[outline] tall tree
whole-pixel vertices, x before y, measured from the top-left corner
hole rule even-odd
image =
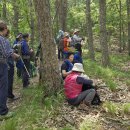
[[[59,6],[59,14],[60,28],[64,31],[68,30],[67,29],[66,26],[67,28],[66,22],[67,24],[67,12],[68,4],[68,0],[60,0],[59,3],[60,1]]]
[[[99,15],[100,27],[100,41],[102,52],[102,63],[104,67],[105,65],[105,67],[109,65],[110,61],[109,60],[109,54],[108,49],[107,38],[106,23],[106,0],[99,0],[99,11],[100,17]]]
[[[34,18],[35,14],[34,13],[33,0],[29,0],[28,3],[29,1],[29,11],[30,19],[29,23],[28,21],[31,32],[31,44],[33,48],[34,41],[35,29],[35,19]]]
[[[127,14],[128,28],[128,53],[130,56],[130,0],[126,0],[127,8]]]
[[[95,60],[94,48],[93,43],[93,37],[92,26],[91,13],[90,4],[91,0],[86,0],[86,12],[87,26],[87,31],[88,43],[89,55],[92,60]]]
[[[2,17],[6,22],[7,18],[7,11],[6,4],[6,0],[3,0],[3,8],[2,6],[3,12],[2,10],[3,14]]]
[[[40,38],[41,44],[42,58],[45,59],[41,61],[42,63],[41,73],[42,73],[41,77],[41,81],[44,87],[46,88],[44,92],[45,92],[45,95],[51,94],[56,92],[60,87],[61,86],[61,82],[59,70],[58,61],[56,54],[56,52],[52,30],[52,25],[50,11],[50,0],[34,0],[36,13],[37,13],[37,17],[39,22],[40,32]]]
[[[14,13],[13,26],[14,34],[16,35],[19,31],[18,27],[19,19],[19,7],[18,0],[12,0],[13,11]]]

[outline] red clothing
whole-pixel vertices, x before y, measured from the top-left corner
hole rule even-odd
[[[68,38],[64,38],[64,51],[68,51],[69,50],[68,45],[69,41],[68,43]]]
[[[73,72],[67,76],[65,80],[65,86],[64,84],[65,92],[65,96],[69,99],[77,97],[81,92],[82,90],[82,84],[78,84],[76,81],[77,78],[80,74],[76,72]]]

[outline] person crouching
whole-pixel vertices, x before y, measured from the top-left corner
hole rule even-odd
[[[81,76],[81,75],[84,71],[83,66],[81,63],[75,63],[72,69],[72,73],[67,76],[64,81],[65,81],[64,87],[65,91],[65,95],[69,104],[76,106],[80,104],[82,102],[89,106],[90,106],[94,98],[96,93],[95,89],[90,89],[83,91],[82,92],[82,88],[83,84],[91,85],[93,82],[93,81]]]

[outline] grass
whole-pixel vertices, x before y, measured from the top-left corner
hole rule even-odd
[[[22,99],[19,106],[14,110],[13,111],[15,112],[15,116],[13,118],[0,122],[0,130],[75,130],[75,127],[72,126],[68,124],[64,125],[63,128],[57,128],[54,126],[48,127],[50,126],[46,123],[52,118],[56,118],[60,113],[59,109],[63,103],[64,99],[64,97],[63,93],[58,93],[57,95],[59,96],[51,96],[45,99],[43,104],[42,102],[42,98],[43,92],[42,94],[43,89],[37,86],[33,86],[30,88],[22,90]],[[92,62],[92,61],[88,59],[84,59],[84,68],[87,75],[93,78],[98,78],[102,79],[111,90],[114,91],[118,88],[118,85],[117,78],[119,78],[123,80],[123,82],[130,86],[130,79],[129,81],[130,76],[130,72],[126,73],[120,69],[123,63],[127,62],[130,58],[126,56],[118,55],[113,55],[110,57],[111,61],[111,66],[106,68],[102,67],[100,61],[100,57],[101,57],[100,53],[97,53],[96,56],[97,62]],[[110,103],[109,101],[104,103],[103,107],[107,114],[112,116],[114,117],[118,115],[118,114],[125,115],[129,115],[130,113],[130,103],[119,104],[111,102]],[[87,117],[86,117],[79,127],[80,130],[92,130],[96,129],[97,130],[101,130],[102,128],[99,121],[95,121],[92,117],[88,119]],[[20,84],[20,80],[17,81],[19,82],[14,84]]]

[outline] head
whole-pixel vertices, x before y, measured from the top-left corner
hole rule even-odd
[[[7,28],[7,32],[5,36],[6,37],[8,38],[10,34],[10,30],[8,29]]]
[[[79,63],[75,63],[72,69],[73,72],[84,73],[85,72],[83,68],[83,64]]]
[[[78,35],[80,31],[77,29],[75,29],[74,34]]]
[[[17,34],[16,39],[17,41],[21,41],[23,36],[22,33],[18,33],[18,36]]]
[[[73,62],[74,56],[74,54],[72,53],[68,53],[67,55],[67,59],[71,62]]]
[[[64,33],[64,37],[69,38],[69,34],[70,33],[66,32]]]
[[[30,36],[27,32],[27,34],[23,34],[23,39],[24,39],[28,42],[30,38]]]
[[[7,27],[6,23],[2,21],[0,21],[0,33],[2,36],[6,36],[8,30]]]

